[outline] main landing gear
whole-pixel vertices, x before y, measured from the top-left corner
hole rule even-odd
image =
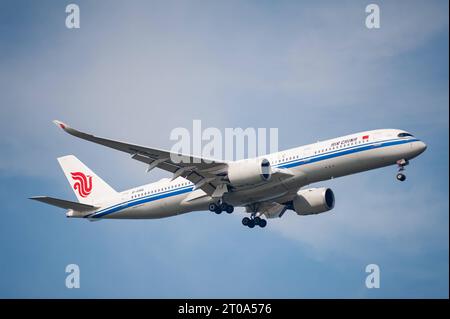
[[[397,162],[398,168],[398,172],[396,176],[397,180],[402,181],[402,182],[406,180],[406,175],[402,172],[405,170],[405,166],[409,164],[408,160],[403,159],[398,161]]]
[[[258,226],[262,228],[266,227],[267,223],[267,221],[266,220],[259,217],[260,216],[255,216],[252,214],[253,215],[249,218],[250,217],[244,217],[242,220],[242,224],[250,228],[255,228],[253,227]]]
[[[215,212],[216,214],[220,214],[224,211],[228,213],[229,214],[233,213],[234,209],[235,208],[231,205],[230,205],[223,202],[221,203],[213,203],[209,204],[209,207],[208,207],[211,212]]]

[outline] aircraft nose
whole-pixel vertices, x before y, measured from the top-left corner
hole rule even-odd
[[[427,148],[427,146],[424,142],[420,141],[419,141],[417,146],[419,154],[423,153]]]

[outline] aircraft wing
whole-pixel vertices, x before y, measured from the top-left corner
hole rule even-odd
[[[196,189],[200,188],[208,194],[213,194],[217,187],[223,183],[222,178],[226,173],[228,166],[226,162],[197,157],[189,155],[179,154],[164,150],[155,148],[151,148],[142,146],[95,136],[90,134],[79,131],[62,122],[55,120],[54,123],[66,132],[79,138],[127,153],[131,155],[132,159],[148,164],[147,172],[156,167],[167,171],[174,174],[172,179],[179,177],[184,177],[193,183]]]

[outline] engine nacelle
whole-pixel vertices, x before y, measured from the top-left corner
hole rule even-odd
[[[293,207],[295,211],[298,215],[309,215],[322,213],[330,210],[334,207],[335,201],[334,193],[331,189],[327,188],[312,188],[298,191],[297,194],[293,200]]]
[[[232,185],[238,186],[251,185],[260,184],[258,183],[269,181],[272,174],[270,162],[264,158],[262,159],[258,159],[244,160],[230,163],[228,169],[228,178]]]

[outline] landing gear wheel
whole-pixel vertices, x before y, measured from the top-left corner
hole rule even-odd
[[[404,169],[405,171],[405,165],[406,167],[409,163],[409,161],[405,159],[400,159],[402,160],[397,161],[398,168],[398,172],[396,176],[397,180],[401,181],[405,181],[406,179],[405,173],[404,175],[403,173]]]
[[[264,219],[261,219],[258,224],[261,228],[262,228],[266,227],[267,223],[268,222]]]
[[[254,220],[255,225],[259,225],[262,219],[259,217],[255,217]]]
[[[252,219],[250,219],[247,225],[249,228],[254,228],[255,226],[255,221]]]
[[[235,208],[231,205],[227,205],[226,209],[224,210],[229,214],[233,213],[234,209]]]
[[[219,206],[221,211],[226,211],[226,210],[228,206],[226,203],[221,203]]]
[[[248,225],[250,221],[250,218],[246,217],[245,216],[242,220],[242,224],[245,226],[249,226]]]
[[[214,212],[217,214],[221,214],[222,212],[222,211],[219,206]]]
[[[218,208],[218,206],[214,203],[210,203],[212,204],[209,204],[208,208],[211,212],[215,212]]]

